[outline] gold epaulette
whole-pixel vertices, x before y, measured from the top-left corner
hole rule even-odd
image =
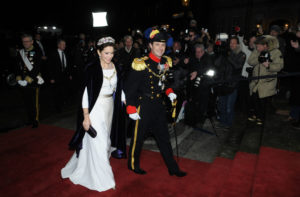
[[[145,59],[146,61],[148,58],[146,55],[145,57],[139,58],[135,58],[132,63],[132,68],[137,71],[141,71],[145,69],[146,67]]]
[[[167,64],[168,62],[169,67],[172,67],[172,59],[171,58],[167,56],[162,56],[167,59]]]

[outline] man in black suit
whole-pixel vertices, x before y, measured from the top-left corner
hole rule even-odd
[[[131,68],[131,64],[135,58],[139,57],[140,55],[137,49],[133,47],[133,40],[132,36],[128,35],[127,34],[124,38],[124,42],[125,46],[118,51],[116,56],[115,59],[116,59],[118,64],[116,65],[119,65],[122,72],[122,74],[124,78],[125,79],[128,74],[128,73]]]
[[[42,41],[42,37],[40,33],[36,33],[34,36],[34,47],[38,50],[40,50],[41,57],[41,61],[40,70],[42,75],[44,79],[48,79],[47,72],[47,64],[46,64],[47,62],[46,49],[45,43]]]
[[[54,100],[55,107],[58,112],[61,112],[63,104],[65,103],[70,95],[70,84],[72,80],[72,74],[71,63],[69,59],[69,57],[65,52],[66,47],[66,43],[64,39],[59,39],[57,42],[57,50],[54,51],[49,57],[48,66],[49,72],[50,84],[52,88]]]

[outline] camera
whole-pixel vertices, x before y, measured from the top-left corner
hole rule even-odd
[[[251,65],[251,67],[246,67],[246,71],[250,77],[251,75],[252,77],[253,69],[254,69]]]
[[[220,33],[218,34],[217,35],[217,39],[222,40],[220,41],[225,41],[229,38],[228,34],[224,33]]]
[[[259,63],[270,62],[272,62],[270,55],[271,54],[267,51],[262,51],[259,56],[258,59]]]
[[[195,88],[199,87],[200,84],[203,79],[204,81],[202,82],[208,84],[208,81],[212,80],[214,78],[215,74],[216,74],[214,69],[208,69],[206,72],[201,75],[196,77],[194,84],[194,87],[197,87]]]

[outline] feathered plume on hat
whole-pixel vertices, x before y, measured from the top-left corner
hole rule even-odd
[[[156,28],[152,29],[152,30],[149,36],[150,42],[155,42],[153,41],[160,42],[167,42],[167,35],[165,31],[163,30],[155,29]]]

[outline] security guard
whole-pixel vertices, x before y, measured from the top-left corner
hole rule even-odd
[[[21,91],[28,116],[28,123],[26,124],[31,124],[33,129],[34,128],[38,127],[39,119],[39,86],[44,83],[40,73],[41,55],[40,51],[36,49],[33,45],[33,40],[32,36],[28,34],[24,34],[22,37],[22,43],[24,48],[20,50],[17,55],[17,59],[16,78]]]
[[[128,156],[128,168],[138,174],[146,174],[146,171],[140,168],[140,155],[145,138],[150,131],[153,134],[156,140],[164,161],[168,168],[170,175],[175,175],[181,178],[187,174],[180,170],[173,156],[173,151],[171,146],[167,123],[165,108],[163,104],[163,94],[166,94],[172,102],[176,100],[176,96],[171,88],[167,88],[166,77],[169,69],[172,65],[172,59],[163,55],[166,48],[166,42],[167,36],[163,30],[153,29],[150,34],[150,42],[149,44],[151,51],[148,56],[134,59],[133,63],[124,87],[127,105],[126,110],[131,119],[135,120],[135,125]]]

